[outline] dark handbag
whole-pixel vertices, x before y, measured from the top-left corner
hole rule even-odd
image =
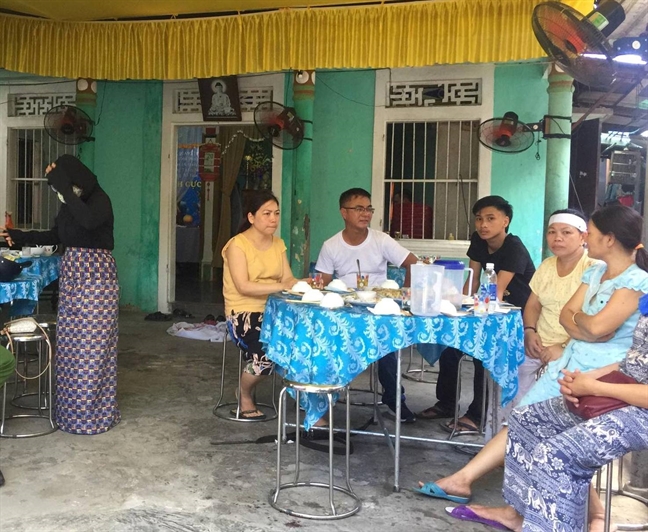
[[[614,398],[590,395],[580,397],[578,405],[576,405],[570,401],[565,400],[568,409],[573,413],[585,419],[590,419],[629,405],[624,401]],[[597,379],[598,381],[617,384],[638,384],[635,379],[617,370],[609,373]]]

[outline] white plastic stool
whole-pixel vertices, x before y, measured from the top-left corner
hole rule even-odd
[[[350,484],[350,414],[349,391],[347,386],[305,384],[289,381],[285,381],[279,396],[279,413],[277,443],[277,465],[276,486],[270,495],[269,502],[275,509],[292,516],[317,520],[330,520],[341,519],[353,515],[361,509],[361,502],[359,498],[352,490]],[[300,416],[299,399],[302,392],[308,393],[325,394],[328,400],[329,424],[329,466],[328,483],[304,481],[300,481]],[[346,397],[346,423],[345,427],[346,443],[345,460],[346,458],[345,487],[334,485],[333,470],[334,440],[333,393],[344,393]],[[282,490],[292,488],[302,488],[304,487],[324,488],[328,490],[329,498],[330,513],[316,514],[291,509],[281,505],[278,500]],[[289,389],[295,391],[296,411],[295,472],[294,481],[282,484],[281,471],[281,454],[285,431],[285,406],[286,396]],[[335,504],[334,495],[336,491],[345,495],[351,499],[352,503],[351,508],[340,513]]]

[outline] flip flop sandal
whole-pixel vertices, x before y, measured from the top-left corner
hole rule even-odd
[[[439,409],[435,406],[432,406],[415,415],[419,418],[435,420],[433,419],[443,419],[453,417],[455,413],[447,413]]]
[[[497,521],[481,517],[478,515],[471,509],[467,506],[462,505],[455,507],[446,507],[445,510],[448,515],[455,518],[466,521],[478,523],[501,530],[509,531],[510,529]]]
[[[257,409],[250,410],[243,410],[239,412],[239,419],[253,419],[257,420],[266,419],[267,416],[261,411]],[[237,408],[230,409],[230,416],[236,417],[237,412]],[[256,413],[258,415],[252,415]]]
[[[470,497],[457,496],[451,495],[446,492],[439,486],[433,482],[428,482],[421,487],[417,487],[413,488],[413,491],[423,494],[427,496],[435,498],[448,500],[455,503],[460,504],[465,504],[470,501]]]
[[[171,314],[165,314],[159,311],[155,312],[147,315],[144,319],[148,321],[169,321],[173,318]]]
[[[329,452],[329,448],[328,444],[329,434],[328,430],[311,430],[301,432],[300,444],[310,449],[322,452]],[[345,435],[338,433],[334,433],[333,441],[341,445],[333,445],[333,454],[338,455],[346,455],[346,440]],[[354,450],[353,443],[349,441],[349,454],[353,454]]]
[[[453,426],[454,424],[454,420],[449,420],[448,422],[440,423],[439,425],[441,429],[449,433],[452,433],[454,429],[455,435],[460,434],[479,434],[479,428],[468,423],[461,421],[457,420],[457,428],[455,431]]]
[[[192,314],[185,310],[177,308],[173,310],[173,316],[180,317],[188,318],[192,318],[194,317]]]

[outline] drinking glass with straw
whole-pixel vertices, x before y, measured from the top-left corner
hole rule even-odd
[[[363,275],[361,271],[360,262],[358,258],[357,260],[357,270],[358,268],[357,277],[357,285],[356,285],[358,290],[364,290],[368,288],[369,280],[369,275],[367,274]]]

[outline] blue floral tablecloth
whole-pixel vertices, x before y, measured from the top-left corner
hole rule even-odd
[[[18,277],[12,281],[7,283],[0,283],[0,304],[12,303],[11,313],[13,316],[29,314],[33,313],[40,294],[45,287],[58,278],[59,274],[59,269],[60,257],[56,256],[44,257],[28,259],[18,259],[18,263],[27,260],[32,260],[32,265],[24,269]]]
[[[261,336],[268,358],[279,366],[278,372],[287,379],[304,383],[327,384],[348,384],[372,363],[391,352],[419,343],[441,344],[457,348],[482,361],[494,380],[502,389],[502,404],[508,403],[517,393],[517,369],[524,359],[523,325],[520,311],[512,311],[507,314],[496,314],[481,318],[472,316],[453,318],[443,316],[431,317],[375,316],[364,307],[357,306],[328,310],[316,305],[301,303],[291,303],[288,297],[276,294],[269,297],[265,309]],[[309,427],[326,413],[327,406],[326,397],[313,394],[303,394],[302,406],[306,409],[305,425]]]

